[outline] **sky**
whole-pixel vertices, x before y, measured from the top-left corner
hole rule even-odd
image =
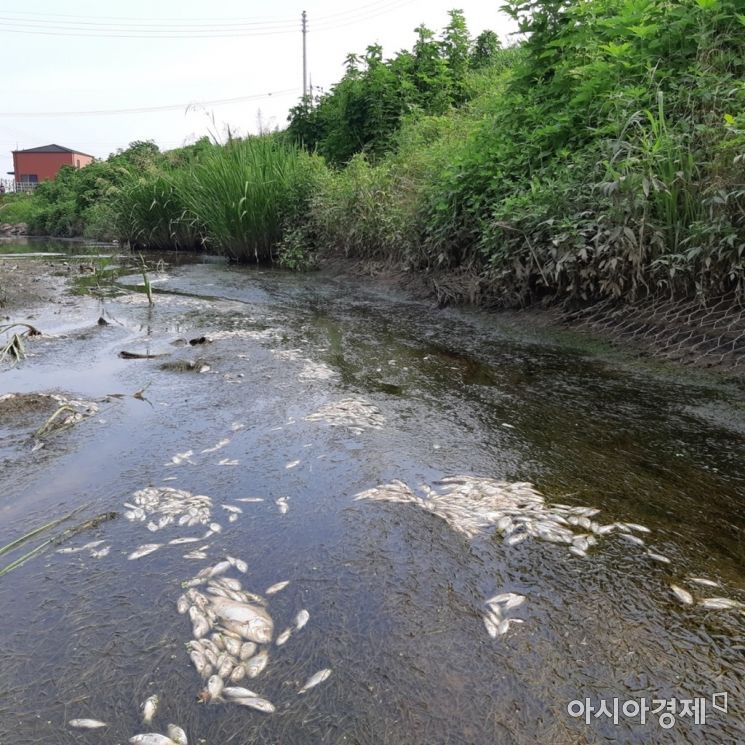
[[[176,147],[205,135],[223,136],[228,125],[234,134],[256,133],[261,128],[285,127],[288,111],[302,96],[302,51],[301,12],[308,11],[307,51],[309,76],[314,87],[328,90],[343,75],[343,62],[348,52],[362,52],[369,43],[382,44],[386,58],[415,43],[415,27],[422,23],[439,33],[448,21],[447,10],[456,7],[464,11],[472,37],[489,27],[507,42],[514,26],[499,9],[499,0],[356,0],[276,0],[272,3],[237,0],[63,0],[0,0],[0,52],[3,60],[0,111],[0,179],[12,170],[12,150],[55,143],[102,158],[136,140],[154,140],[163,150]],[[93,114],[80,113],[173,106],[171,110]],[[242,101],[216,102],[251,97]]]

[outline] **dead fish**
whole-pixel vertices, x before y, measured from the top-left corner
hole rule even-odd
[[[232,698],[230,702],[240,705],[246,706],[265,713],[272,713],[276,710],[272,703],[265,699],[257,697],[251,697],[249,698]]]
[[[515,532],[510,535],[505,539],[505,543],[510,546],[514,546],[520,543],[525,540],[529,537],[528,533],[524,532]]]
[[[239,516],[236,514],[230,514],[228,518],[229,523],[234,523],[238,520]]]
[[[238,655],[239,660],[244,661],[250,659],[256,653],[257,647],[256,643],[252,642],[246,642],[241,645],[240,651]]]
[[[576,546],[573,545],[568,548],[569,552],[575,555],[583,558],[587,556],[587,552],[583,550]]]
[[[159,698],[157,695],[153,695],[146,699],[141,708],[143,712],[143,722],[146,724],[150,724],[157,711],[159,703]]]
[[[103,558],[110,554],[111,546],[107,546],[99,550],[93,550],[90,554],[92,558]]]
[[[298,630],[302,629],[308,622],[310,617],[308,610],[302,609],[297,615],[294,620],[296,629]]]
[[[169,545],[178,545],[191,543],[198,542],[202,539],[198,537],[182,537],[178,538],[168,541]]]
[[[232,505],[222,504],[221,507],[225,510],[232,513],[240,514],[244,513],[242,509],[236,506]]]
[[[248,570],[248,566],[246,562],[240,559],[235,558],[230,556],[226,556],[226,560],[231,563],[232,566],[242,573],[246,573]]]
[[[503,619],[497,627],[497,633],[500,635],[506,634],[509,629],[510,625],[510,619]]]
[[[229,623],[236,623],[235,630],[248,640],[262,644],[271,643],[273,631],[273,622],[270,616],[262,607],[246,603],[242,603],[218,597],[212,601],[212,608],[215,613]]]
[[[199,551],[195,550],[186,554],[184,554],[184,558],[190,560],[203,560],[208,558],[208,554],[203,551]]]
[[[689,592],[682,588],[671,583],[670,587],[673,593],[677,599],[685,605],[689,605],[693,604],[693,597]]]
[[[302,462],[300,460],[296,460],[286,464],[285,468],[288,470],[294,468]]]
[[[225,687],[223,690],[223,694],[228,698],[259,698],[260,695],[244,687]]]
[[[173,724],[169,724],[167,729],[168,737],[172,740],[175,745],[188,745],[187,737],[185,732],[182,728],[178,726]]]
[[[236,498],[235,501],[237,501],[245,503],[256,503],[265,501],[264,498],[252,497],[248,497],[246,498]]]
[[[272,595],[277,593],[286,588],[290,583],[289,581],[281,581],[274,584],[268,588],[265,592],[266,595]]]
[[[212,567],[207,575],[209,577],[216,577],[223,574],[231,568],[232,564],[228,561],[222,561]]]
[[[71,547],[60,549],[56,552],[62,554],[69,554],[81,552],[87,550],[92,549],[104,543],[104,540],[99,540],[97,541],[91,542],[79,547]]]
[[[647,556],[652,559],[661,563],[670,564],[671,560],[665,556],[651,551],[647,551]]]
[[[207,663],[205,658],[203,654],[196,650],[190,651],[190,658],[196,669],[201,676],[206,667]]]
[[[696,577],[692,577],[687,578],[692,582],[705,586],[710,587],[720,587],[719,583],[708,579]]]
[[[522,597],[512,592],[504,592],[496,595],[486,601],[487,605],[504,603],[516,597]]]
[[[288,502],[286,497],[281,497],[276,500],[275,503],[278,507],[280,514],[285,514],[288,512],[289,508]]]
[[[645,533],[651,533],[651,530],[645,526],[633,523],[625,523],[625,527],[633,531]]]
[[[268,663],[269,656],[267,651],[263,650],[245,662],[244,667],[249,678],[254,678],[261,674]]]
[[[642,539],[629,533],[620,532],[618,535],[623,538],[623,539],[636,545],[640,545],[641,546],[645,545]]]
[[[209,679],[207,685],[207,690],[212,700],[220,699],[224,686],[223,679],[217,675],[212,675]]]
[[[209,448],[204,449],[200,452],[205,453],[210,453],[215,452],[221,449],[230,443],[230,438],[223,438],[215,445]]]
[[[148,733],[146,734],[139,734],[129,739],[129,743],[132,745],[173,745],[173,741],[169,737],[156,733]]]
[[[508,600],[505,604],[505,609],[509,609],[514,608],[519,606],[526,600],[525,596],[520,595],[516,595]]]
[[[232,670],[229,677],[230,681],[234,683],[238,683],[245,678],[248,673],[246,666],[242,664],[237,664]]]
[[[322,669],[309,678],[303,687],[297,692],[301,694],[323,682],[328,679],[332,672],[331,669]]]
[[[700,605],[708,609],[739,609],[743,607],[743,604],[737,601],[730,599],[721,597],[703,598],[699,603]]]
[[[144,544],[138,548],[128,556],[128,560],[133,560],[141,558],[159,549],[164,544]]]
[[[214,533],[219,533],[222,531],[222,527],[219,523],[213,522],[209,524],[209,529]]]
[[[236,459],[230,459],[226,458],[219,461],[217,465],[226,466],[235,466],[239,465],[239,461]]]
[[[277,638],[276,643],[277,646],[283,646],[289,639],[292,633],[292,628],[288,628],[280,634]]]
[[[496,639],[498,632],[498,625],[494,623],[493,619],[488,615],[483,616],[483,621],[488,634],[492,639]]]
[[[193,454],[192,449],[183,453],[177,453],[171,460],[171,464],[175,465],[179,465],[184,462],[190,462],[189,459]]]
[[[96,729],[110,726],[107,723],[93,719],[73,719],[68,722],[68,725],[74,728],[89,729]]]

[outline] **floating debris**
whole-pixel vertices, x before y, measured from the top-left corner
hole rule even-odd
[[[690,605],[694,603],[692,595],[689,592],[682,588],[674,584],[671,584],[670,587],[673,593],[678,600],[682,603],[686,605]]]
[[[107,723],[93,719],[73,719],[68,722],[70,727],[84,729],[97,729],[110,726]]]
[[[299,690],[298,694],[302,694],[318,685],[328,679],[332,672],[331,669],[324,669],[319,671],[309,678],[303,687]]]
[[[163,544],[144,544],[131,553],[127,558],[130,560],[135,560],[143,557],[152,553],[162,547]]]
[[[328,404],[315,413],[305,417],[306,421],[323,421],[332,426],[339,426],[349,428],[353,433],[360,434],[366,429],[382,429],[386,422],[385,418],[375,406],[365,401],[348,398],[340,401]]]

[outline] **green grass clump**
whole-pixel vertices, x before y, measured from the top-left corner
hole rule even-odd
[[[261,136],[242,140],[234,140],[221,147],[215,147],[195,166],[189,169],[181,183],[181,193],[187,209],[205,227],[206,243],[216,251],[233,259],[263,261],[270,260],[287,227],[299,219],[308,200],[320,161],[274,136]]]

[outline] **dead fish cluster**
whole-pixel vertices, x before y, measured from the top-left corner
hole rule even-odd
[[[135,735],[128,740],[131,745],[188,745],[188,739],[186,733],[179,725],[169,724],[167,728],[167,736],[155,732]],[[141,706],[143,724],[151,725],[159,706],[159,699],[158,695],[151,695]],[[81,729],[98,729],[108,727],[108,723],[93,719],[73,719],[68,722],[70,727]]]
[[[494,596],[486,601],[486,605],[488,609],[483,617],[485,627],[489,636],[493,639],[508,632],[511,625],[512,624],[525,622],[521,619],[507,617],[507,613],[512,609],[519,607],[525,602],[526,596],[510,592],[505,592]]]
[[[184,583],[186,591],[177,601],[177,609],[180,614],[189,616],[192,625],[193,639],[186,645],[192,664],[207,685],[199,694],[200,701],[233,703],[268,713],[275,711],[274,705],[259,694],[238,685],[246,678],[253,679],[262,674],[269,663],[271,643],[282,646],[308,623],[310,616],[307,610],[300,610],[291,625],[275,637],[275,623],[267,609],[268,601],[265,597],[244,589],[241,580],[226,575],[233,570],[245,574],[249,569],[243,560],[228,555],[224,560],[203,569],[191,580]],[[264,595],[271,596],[288,587],[289,581],[280,581],[267,588]],[[314,680],[319,674],[310,679],[299,692],[304,692],[327,678],[330,671],[325,676]]]
[[[572,554],[582,557],[604,537],[614,533],[624,539],[637,545],[644,545],[644,540],[634,533],[650,533],[649,529],[638,524],[618,522],[602,524],[594,519],[601,510],[595,508],[548,503],[528,482],[505,482],[469,476],[447,477],[436,484],[439,490],[422,485],[423,496],[416,495],[404,482],[396,481],[359,493],[354,499],[413,504],[443,519],[454,530],[470,539],[490,529],[503,535],[505,544],[512,547],[530,538],[565,545]]]
[[[136,735],[128,740],[131,745],[189,745],[184,730],[176,725],[170,724],[168,727],[168,736],[157,733],[149,733]]]
[[[134,493],[131,502],[123,503],[127,510],[124,514],[126,518],[132,521],[146,522],[149,531],[156,532],[170,525],[185,527],[192,527],[196,525],[208,525],[212,518],[213,500],[205,495],[194,495],[187,491],[168,487],[148,487]]]
[[[732,599],[724,597],[709,597],[698,600],[697,604],[702,607],[709,610],[745,610],[745,603]],[[672,593],[676,598],[680,602],[684,605],[694,605],[696,602],[693,596],[690,592],[676,584],[671,583],[670,588]],[[720,587],[719,583],[704,578],[696,577],[688,577],[688,581],[701,586],[712,587]]]
[[[360,400],[347,398],[342,400],[328,404],[316,412],[305,417],[306,421],[323,421],[332,426],[346,427],[356,434],[360,434],[366,429],[382,429],[386,422],[385,418],[379,410],[370,403]]]

